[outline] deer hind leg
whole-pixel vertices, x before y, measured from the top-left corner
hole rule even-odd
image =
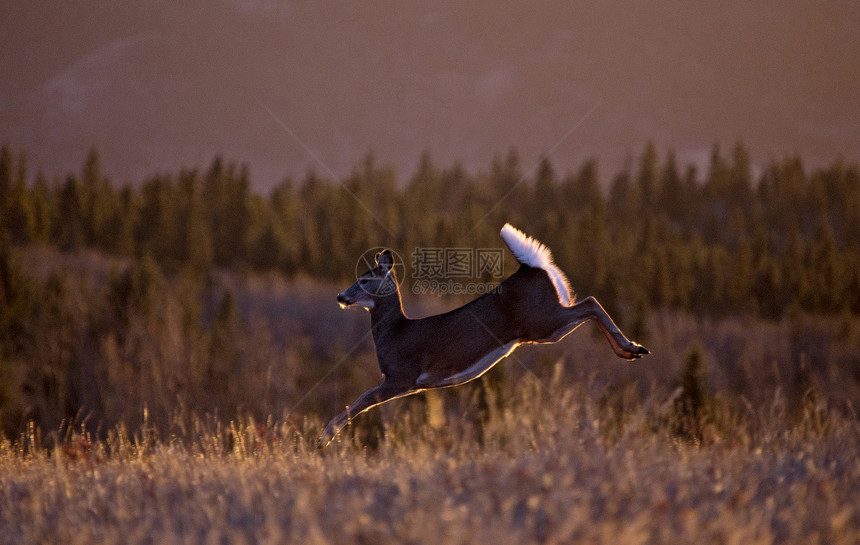
[[[626,338],[605,310],[595,298],[589,296],[568,309],[572,315],[572,320],[551,334],[545,341],[550,342],[556,342],[570,333],[587,320],[591,320],[596,323],[609,342],[615,354],[620,357],[629,360],[634,360],[650,353],[645,347]]]
[[[397,385],[384,382],[382,384],[363,393],[350,405],[343,411],[329,422],[319,439],[318,448],[322,448],[329,444],[332,440],[344,427],[348,425],[355,416],[385,402],[418,392],[410,386]]]

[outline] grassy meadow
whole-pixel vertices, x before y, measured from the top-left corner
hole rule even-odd
[[[419,424],[423,415],[395,407],[384,421],[385,438],[372,449],[349,437],[331,449],[316,452],[312,445],[321,422],[311,422],[299,429],[289,422],[199,423],[164,440],[150,439],[145,428],[124,439],[124,429],[98,441],[70,432],[53,448],[39,448],[28,436],[0,445],[0,540],[4,543],[752,543],[856,543],[860,537],[860,431],[856,421],[809,406],[797,421],[790,418],[782,401],[777,399],[765,412],[740,416],[731,429],[707,431],[698,441],[673,436],[669,402],[652,398],[625,408],[623,399],[592,383],[551,383],[547,392],[534,380],[523,380],[504,407],[490,410],[479,434],[469,422],[455,421],[438,428]]]
[[[140,327],[141,344],[152,343],[153,354],[140,361],[154,366],[140,380],[141,398],[129,397],[124,420],[111,423],[85,415],[50,426],[29,424],[0,442],[0,543],[616,543],[858,543],[860,530],[860,425],[856,416],[860,328],[857,319],[795,315],[774,323],[748,319],[698,319],[676,311],[651,311],[633,336],[651,349],[653,355],[633,364],[615,358],[596,329],[587,324],[557,345],[521,348],[480,380],[464,386],[395,401],[359,417],[328,449],[316,450],[315,442],[327,419],[379,380],[365,312],[338,310],[334,301],[337,286],[303,280],[248,276],[222,280],[236,296],[243,366],[258,376],[242,374],[227,393],[245,401],[229,413],[203,410],[200,400],[158,404],[171,383],[172,352],[193,362],[197,339],[167,336],[164,329]],[[427,297],[405,301],[410,315],[439,311],[460,302]],[[165,303],[160,321],[179,321],[178,307]],[[279,330],[293,348],[276,357]],[[618,324],[629,331],[630,320],[622,312]]]

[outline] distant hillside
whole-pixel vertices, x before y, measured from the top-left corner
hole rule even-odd
[[[55,176],[77,168],[92,145],[98,147],[111,178],[133,182],[153,172],[207,164],[216,153],[249,165],[257,188],[268,189],[288,173],[301,178],[308,168],[346,175],[368,150],[400,170],[401,180],[413,172],[424,149],[443,165],[461,161],[468,170],[487,169],[493,157],[515,146],[528,164],[547,151],[562,171],[577,168],[587,156],[598,157],[604,181],[649,139],[661,148],[675,148],[681,161],[705,163],[714,140],[729,144],[742,138],[757,165],[796,151],[814,165],[828,164],[841,155],[857,161],[860,144],[860,80],[858,72],[860,5],[849,0],[765,7],[738,1],[690,5],[684,2],[548,2],[524,4],[507,1],[455,9],[438,2],[320,3],[250,0],[120,3],[104,0],[81,3],[36,3],[13,0],[0,7],[3,31],[0,35],[0,141],[29,152],[32,167]]]

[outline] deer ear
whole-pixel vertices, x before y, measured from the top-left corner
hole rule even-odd
[[[390,250],[385,249],[381,252],[377,253],[376,258],[376,262],[383,272],[387,272],[393,268],[394,264],[394,260],[393,255]]]

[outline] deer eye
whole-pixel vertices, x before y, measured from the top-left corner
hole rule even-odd
[[[368,279],[366,278],[362,278],[359,280],[359,284],[362,286],[367,285],[368,281]]]

